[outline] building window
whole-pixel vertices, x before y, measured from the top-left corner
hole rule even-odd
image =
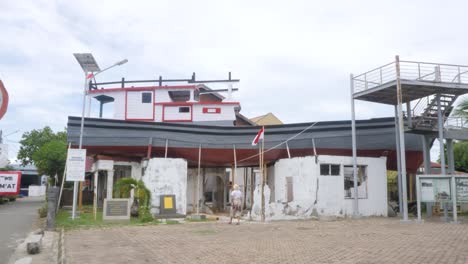
[[[325,176],[339,176],[340,174],[340,165],[336,164],[320,164],[320,175]]]
[[[179,113],[190,113],[190,107],[179,107]]]
[[[367,171],[367,166],[357,165],[357,175],[358,197],[360,199],[368,199],[367,188],[367,178],[368,180]],[[354,191],[354,187],[353,166],[351,165],[344,165],[344,190],[345,198],[350,199],[355,198]]]
[[[152,93],[150,93],[144,92],[146,93],[142,93],[142,103],[152,103]]]

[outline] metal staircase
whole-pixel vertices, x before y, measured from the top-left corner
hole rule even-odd
[[[438,99],[440,96],[440,103],[442,115],[444,124],[453,109],[453,105],[459,95],[447,94],[437,94],[426,97],[420,98],[412,110],[412,122],[410,125],[410,129],[416,130],[420,130],[435,131],[438,129]]]

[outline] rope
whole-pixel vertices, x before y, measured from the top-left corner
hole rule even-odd
[[[306,131],[308,130],[317,124],[317,122],[315,122],[300,132],[284,141],[262,152],[262,154],[266,153],[281,146],[281,145],[285,144],[290,141],[302,134]],[[256,154],[238,161],[239,162],[240,162],[251,159],[260,155],[260,153]]]

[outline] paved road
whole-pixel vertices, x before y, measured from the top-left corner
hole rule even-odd
[[[6,204],[0,205],[0,263],[6,263],[14,251],[21,240],[25,238],[27,234],[32,230],[34,221],[38,218],[38,214],[37,210],[41,207],[44,202],[44,197],[26,197],[24,198],[17,199],[17,201]]]
[[[314,221],[288,221],[263,224],[257,223],[243,223],[239,226],[222,223],[188,223],[176,225],[168,225],[121,227],[67,231],[65,239],[67,263],[217,263],[346,263],[350,264],[415,263],[427,264],[452,263],[468,264],[468,224],[435,223],[429,222],[422,224],[412,223],[406,224],[400,223],[399,219],[371,218],[356,220],[342,220],[330,222]]]

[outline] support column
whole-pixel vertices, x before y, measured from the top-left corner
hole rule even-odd
[[[94,180],[93,199],[93,210],[94,220],[96,220],[97,216],[97,206],[98,184],[99,172],[97,169],[94,173]]]
[[[446,175],[446,166],[445,155],[444,146],[443,129],[443,125],[444,121],[442,116],[441,105],[441,96],[439,93],[437,96],[437,101],[438,127],[438,137],[440,146],[440,150],[441,170],[441,175]]]
[[[291,160],[291,156],[289,146],[287,141],[286,143],[286,147],[289,160],[290,158]]]
[[[395,111],[395,126],[396,146],[397,166],[397,177],[398,193],[399,211],[400,215],[403,215],[403,209],[402,188],[402,182],[401,165],[400,138],[399,127],[398,114],[398,110],[397,106],[394,107]]]
[[[430,151],[430,142],[429,137],[425,135],[421,135],[423,151],[424,165],[424,174],[432,174],[431,170]]]
[[[232,173],[232,183],[233,187],[235,183],[235,179],[237,175],[237,162],[236,151],[236,147],[237,146],[233,145],[233,153],[234,161],[234,165]]]
[[[454,161],[453,144],[453,140],[451,139],[446,139],[447,153],[448,172],[448,174],[455,174]]]
[[[103,103],[101,100],[100,103],[99,117],[102,118],[103,114]]]
[[[165,158],[167,158],[168,150],[168,139],[166,139],[165,150]]]
[[[452,205],[453,221],[454,223],[458,223],[457,209],[456,184],[455,174],[454,161],[453,144],[453,140],[451,139],[446,139],[447,150],[448,166],[448,173],[451,174],[451,187],[452,185],[451,192],[453,196],[452,199]]]
[[[200,180],[201,162],[201,144],[199,145],[198,162],[198,169],[197,178],[197,182],[196,205],[196,213],[198,216],[199,212],[200,196]]]
[[[355,113],[354,96],[354,89],[353,76],[351,73],[350,78],[350,82],[351,102],[351,106],[352,120],[351,124],[352,128],[352,144],[353,166],[353,173],[354,191],[353,212],[353,217],[358,217],[359,215],[358,200],[358,195],[357,174],[357,156],[356,135]]]
[[[406,165],[405,140],[404,133],[404,126],[402,108],[403,101],[402,96],[402,91],[400,75],[400,69],[399,56],[396,56],[396,74],[397,92],[398,114],[398,118],[400,141],[400,153],[401,161],[402,187],[403,217],[403,221],[408,221],[408,207],[407,200]]]
[[[114,170],[107,170],[107,191],[106,198],[108,199],[112,199],[113,197],[113,182]]]
[[[408,127],[412,127],[413,126],[412,119],[412,115],[411,102],[407,102],[406,105],[408,120]]]

